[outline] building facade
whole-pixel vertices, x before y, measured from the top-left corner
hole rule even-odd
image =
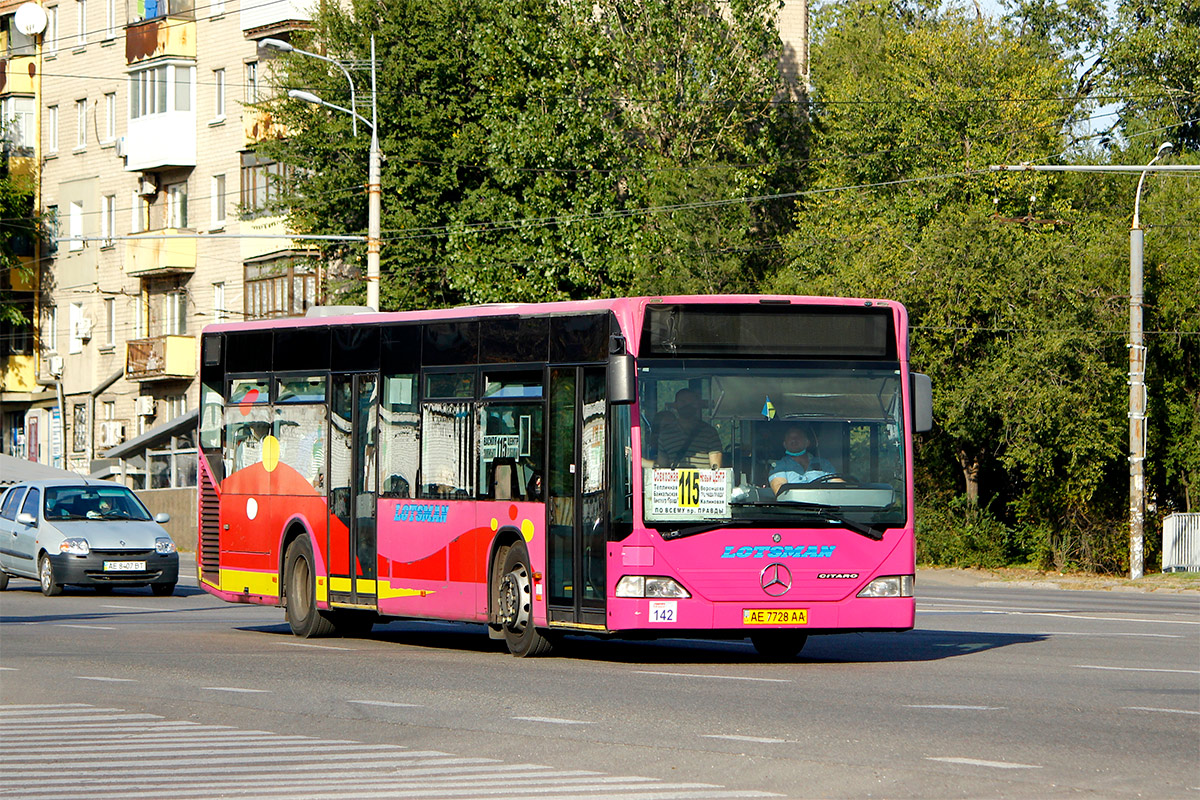
[[[22,76],[0,85],[5,118],[21,115],[21,132],[53,243],[42,243],[30,293],[28,344],[5,353],[6,377],[1,396],[2,452],[82,473],[112,476],[139,490],[195,486],[195,445],[191,433],[171,424],[194,410],[198,400],[197,341],[203,325],[224,319],[301,314],[318,300],[318,278],[294,263],[297,252],[280,219],[262,215],[278,166],[257,156],[256,143],[277,133],[266,115],[247,105],[259,101],[265,75],[257,41],[266,37],[283,38],[309,23],[309,4],[292,0],[211,0],[49,0],[42,5],[46,24],[40,34],[8,36],[5,41],[4,74]],[[21,3],[0,2],[0,29],[15,32]],[[136,439],[146,447],[132,454],[121,445]],[[120,465],[104,458],[109,452],[121,452]]]

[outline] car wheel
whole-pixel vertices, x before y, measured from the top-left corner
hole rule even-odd
[[[335,631],[335,625],[322,614],[316,606],[314,561],[310,543],[304,535],[292,541],[287,550],[285,561],[285,615],[292,632],[302,638],[323,637],[332,635]]]
[[[6,590],[8,585],[9,579],[9,575],[1,570],[0,573],[0,591]]]
[[[506,644],[511,654],[518,657],[538,656],[547,653],[552,649],[552,641],[534,627],[532,611],[533,594],[527,549],[521,542],[509,548],[505,556],[500,580],[495,590],[494,600]]]
[[[38,575],[42,593],[48,597],[54,596],[62,594],[63,584],[57,581],[54,572],[53,565],[48,555],[43,553],[39,561]]]
[[[153,595],[158,596],[171,596],[174,592],[177,584],[173,583],[157,583],[149,584]]]

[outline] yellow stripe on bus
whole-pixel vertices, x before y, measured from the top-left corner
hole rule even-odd
[[[235,593],[243,593],[278,598],[280,594],[277,574],[271,573],[221,568],[219,572],[219,588],[223,591]]]

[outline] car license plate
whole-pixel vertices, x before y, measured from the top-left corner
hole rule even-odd
[[[807,625],[807,609],[743,609],[743,624],[748,625]]]
[[[130,571],[146,571],[146,561],[104,561],[104,572]]]

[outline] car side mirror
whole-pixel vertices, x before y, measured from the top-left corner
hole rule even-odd
[[[161,524],[166,523],[170,521],[170,514],[165,512],[160,512],[154,516],[154,521]]]
[[[34,515],[28,512],[20,512],[16,518],[18,523],[28,526],[37,526],[37,520]]]

